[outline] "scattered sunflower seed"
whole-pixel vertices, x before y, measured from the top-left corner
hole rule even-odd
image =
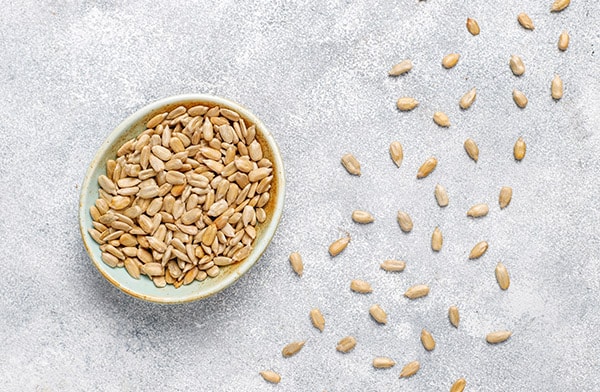
[[[524,108],[528,105],[528,100],[525,94],[521,91],[514,89],[513,92],[513,99],[516,105],[520,108]]]
[[[398,211],[397,216],[397,220],[402,231],[406,233],[409,233],[413,228],[413,223],[411,218],[407,213],[402,211]]]
[[[502,290],[506,290],[509,288],[510,284],[510,278],[507,270],[503,263],[499,262],[496,267],[495,272],[496,277],[498,284]]]
[[[364,224],[366,224],[374,222],[374,218],[369,212],[360,210],[354,210],[352,214],[352,218],[354,222]]]
[[[443,186],[439,184],[437,184],[435,188],[434,194],[437,202],[440,207],[446,207],[449,203],[449,199],[446,188]]]
[[[567,31],[563,31],[559,36],[558,45],[559,50],[563,51],[567,51],[570,41],[570,37]]]
[[[462,96],[459,102],[459,107],[460,105],[461,109],[465,110],[471,107],[474,102],[476,98],[477,94],[476,88],[473,88],[466,93]]]
[[[414,375],[418,372],[420,368],[420,364],[419,361],[412,361],[405,365],[402,370],[400,374],[400,378],[406,378],[410,377]]]
[[[389,72],[390,77],[391,76],[398,76],[408,72],[413,68],[413,65],[411,61],[412,60],[406,59],[397,64],[393,66]]]
[[[290,254],[289,259],[290,264],[295,273],[299,276],[302,276],[304,267],[301,255],[297,252],[294,252]]]
[[[351,281],[350,285],[350,289],[355,292],[363,294],[371,293],[373,291],[371,285],[367,282],[362,280],[358,280],[356,279]]]
[[[448,316],[451,324],[456,328],[458,328],[460,320],[459,311],[457,307],[455,306],[450,306],[448,312]]]
[[[466,384],[466,380],[463,378],[458,378],[453,384],[450,390],[450,392],[463,392],[465,388]]]
[[[467,18],[466,25],[467,30],[474,36],[476,36],[480,34],[480,28],[476,20],[471,18]]]
[[[465,140],[464,145],[465,150],[470,158],[476,162],[478,161],[479,154],[479,150],[477,145],[475,141],[473,139],[469,138]]]
[[[391,158],[398,168],[399,166],[400,168],[403,158],[403,148],[401,144],[397,141],[395,141],[390,144],[390,146],[389,150]]]
[[[407,264],[403,261],[397,260],[386,260],[379,266],[384,270],[390,272],[400,272],[404,270]]]
[[[517,141],[515,143],[513,150],[514,157],[517,161],[521,161],[525,156],[526,152],[526,143],[525,143],[523,138],[519,137]]]
[[[559,12],[563,10],[569,6],[570,2],[570,0],[555,0],[551,7],[551,12]]]
[[[377,304],[370,306],[369,312],[371,316],[377,323],[382,324],[386,324],[387,322],[387,313]]]
[[[397,106],[400,111],[410,111],[417,107],[420,103],[415,99],[411,97],[402,97],[397,100]]]
[[[433,231],[431,239],[431,246],[434,251],[438,252],[442,249],[443,239],[442,233],[438,226]]]
[[[511,70],[515,76],[520,76],[524,74],[525,70],[525,66],[521,57],[516,55],[512,55],[510,58],[509,63]]]
[[[333,242],[329,247],[329,252],[332,257],[334,257],[340,254],[347,246],[350,241],[350,237],[346,236],[339,239]]]
[[[552,81],[551,86],[551,94],[553,99],[556,100],[560,100],[563,96],[563,82],[559,75],[555,75],[555,76]]]
[[[488,244],[486,241],[482,241],[478,243],[477,243],[472,249],[469,255],[469,259],[476,259],[480,258],[487,250],[488,248]]]
[[[442,59],[442,64],[444,68],[449,69],[455,67],[458,62],[460,58],[460,54],[456,53],[452,53],[447,55]]]
[[[287,344],[282,350],[282,355],[285,357],[290,357],[298,353],[303,347],[306,341],[298,341]]]
[[[449,118],[444,112],[438,111],[436,112],[435,112],[433,116],[433,120],[438,126],[443,127],[447,127],[451,126]]]
[[[499,204],[501,209],[503,209],[507,207],[510,203],[512,198],[512,188],[507,186],[505,186],[501,188],[499,196]]]
[[[432,172],[434,171],[436,167],[438,162],[436,158],[435,157],[431,157],[425,161],[420,167],[417,174],[417,178],[419,179],[427,177]]]
[[[379,369],[391,368],[392,367],[396,364],[394,360],[388,357],[377,357],[373,359],[373,367]]]
[[[409,288],[404,294],[404,296],[410,299],[415,299],[427,296],[430,290],[428,286],[426,285],[420,284],[422,285],[416,285]]]
[[[318,329],[322,332],[324,330],[325,322],[324,316],[323,316],[321,312],[318,308],[314,308],[310,311],[310,315],[311,321],[314,327]]]
[[[533,22],[529,16],[525,13],[522,13],[518,14],[517,19],[520,25],[524,28],[528,30],[534,30],[535,28]]]
[[[264,380],[269,382],[271,383],[278,384],[281,380],[281,376],[277,373],[273,371],[269,370],[264,370],[266,371],[261,371],[259,374],[262,376]]]
[[[476,218],[482,217],[487,215],[489,211],[489,207],[488,204],[484,203],[480,203],[480,204],[473,205],[467,212],[467,216],[471,217]]]
[[[346,336],[339,341],[337,345],[336,350],[343,353],[346,353],[350,351],[355,347],[357,342],[355,338],[351,336]]]
[[[360,176],[361,174],[361,168],[360,164],[356,158],[351,154],[346,154],[342,156],[341,161],[342,164],[348,172],[349,173],[353,175]]]
[[[491,344],[495,344],[500,343],[505,341],[511,337],[512,333],[511,331],[501,330],[500,331],[496,331],[489,333],[486,337],[486,341]]]
[[[427,351],[431,351],[435,349],[436,343],[431,333],[425,329],[422,329],[420,338],[423,346]]]

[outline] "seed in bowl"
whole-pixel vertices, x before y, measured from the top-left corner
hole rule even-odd
[[[118,148],[116,159],[107,161],[105,174],[98,176],[99,197],[90,210],[94,227],[89,230],[91,236],[100,246],[103,262],[112,267],[124,267],[134,279],[146,275],[158,287],[187,285],[196,280],[216,277],[222,268],[243,261],[251,252],[261,223],[266,221],[273,176],[273,164],[265,155],[254,125],[248,125],[237,112],[224,108],[199,105],[188,108],[180,106],[168,112],[157,114],[147,122],[147,129],[135,138],[127,141]]]

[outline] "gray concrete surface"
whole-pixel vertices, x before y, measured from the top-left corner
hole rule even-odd
[[[448,390],[453,380],[464,375],[468,391],[600,391],[600,343],[599,182],[600,124],[599,2],[577,0],[561,14],[549,14],[550,1],[435,0],[270,2],[200,1],[3,1],[0,22],[0,272],[4,279],[0,287],[0,381],[2,391],[221,391],[323,391]],[[230,289],[208,300],[181,306],[160,306],[133,299],[115,289],[94,269],[81,244],[77,220],[78,189],[96,148],[122,119],[150,101],[190,91],[220,95],[247,105],[271,130],[282,148],[288,181],[287,204],[276,238],[258,265]],[[349,176],[338,161],[345,152],[353,152],[364,166],[361,178]],[[354,238],[346,251],[334,260],[327,256],[327,245],[346,231]],[[507,293],[498,290],[493,269],[500,259],[507,265],[513,281]],[[401,295],[409,285],[426,282],[433,288],[428,298],[410,302]],[[515,332],[506,344],[491,347],[483,341],[487,331],[506,328]],[[406,57],[414,60],[414,71],[400,78],[388,78],[387,68]],[[414,176],[420,163],[433,154],[439,158],[439,166],[429,178],[417,181]],[[410,212],[416,225],[412,234],[401,234],[394,217],[398,208]],[[295,249],[305,256],[305,275],[300,280],[291,271],[286,256]],[[379,270],[379,263],[390,256],[408,261],[405,273],[392,274]],[[465,218],[466,208],[477,202],[490,202],[490,216],[476,221]],[[356,208],[371,210],[378,220],[370,226],[353,225],[349,214]],[[434,204],[433,187],[439,182],[447,186],[452,203],[443,211]],[[397,112],[394,100],[403,95],[415,96],[422,104],[412,113]],[[521,54],[528,70],[522,78],[513,77],[507,65],[510,54]],[[564,79],[565,97],[559,102],[552,101],[548,87],[555,72]],[[446,238],[442,253],[434,255],[429,248],[430,233],[439,224]],[[386,150],[393,139],[405,146],[405,161],[398,170]],[[369,295],[351,294],[348,283],[355,277],[371,281],[375,291]],[[343,356],[335,351],[336,341],[351,333],[359,342],[354,352]],[[297,356],[285,360],[280,353],[286,342],[307,338],[306,346]],[[389,312],[389,325],[377,326],[366,312],[376,302]],[[466,155],[461,144],[468,136],[480,143],[480,163],[474,164]],[[328,322],[323,334],[311,327],[308,311],[320,306]],[[480,93],[471,110],[459,111],[459,96],[475,85]],[[497,205],[498,190],[505,184],[514,188],[513,204],[501,212]],[[478,261],[466,260],[471,246],[484,238],[491,244],[488,253]],[[423,369],[412,379],[398,379],[402,363],[419,359]],[[435,351],[427,354],[420,345],[419,332],[425,326],[439,342]],[[512,143],[523,134],[529,150],[521,164],[512,159]],[[445,312],[451,303],[460,307],[463,321],[457,331],[449,325]],[[390,370],[374,370],[370,363],[375,356],[392,356],[399,364]],[[456,51],[463,55],[456,69],[444,70],[439,63],[444,54]],[[430,119],[435,110],[447,111],[453,125],[448,129],[437,128]],[[531,103],[520,111],[510,98],[513,87],[525,91]],[[283,376],[278,387],[266,384],[257,373],[272,368]],[[525,32],[515,21],[520,11],[528,12],[537,28]],[[571,33],[571,47],[563,54],[555,44],[563,28]],[[482,35],[471,37],[464,28],[467,16],[478,19]]]

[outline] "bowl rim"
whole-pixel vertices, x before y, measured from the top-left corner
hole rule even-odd
[[[177,304],[190,302],[209,297],[225,289],[233,284],[253,266],[260,259],[270,243],[280,222],[284,206],[285,196],[285,173],[281,153],[277,143],[270,132],[258,117],[240,104],[225,98],[208,94],[198,94],[191,93],[166,97],[147,104],[130,115],[114,128],[96,151],[94,157],[88,167],[80,189],[78,215],[79,227],[82,240],[89,257],[96,268],[106,280],[123,292],[134,297],[145,301],[164,304]],[[274,167],[277,174],[277,190],[272,218],[269,224],[263,228],[261,234],[265,239],[245,260],[241,262],[238,268],[216,284],[183,297],[164,297],[148,294],[144,294],[123,285],[117,280],[105,272],[101,261],[95,259],[90,247],[95,245],[99,247],[91,238],[84,223],[84,218],[88,212],[85,207],[86,194],[92,180],[93,172],[109,149],[115,140],[142,118],[164,106],[178,104],[185,105],[193,102],[202,103],[209,103],[230,108],[236,111],[253,123],[259,131],[271,149]]]

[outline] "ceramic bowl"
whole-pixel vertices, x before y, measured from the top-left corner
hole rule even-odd
[[[221,291],[232,284],[251,268],[259,259],[269,244],[276,230],[283,210],[285,186],[283,163],[279,149],[273,137],[260,120],[248,110],[236,103],[220,97],[197,94],[190,94],[166,98],[147,105],[126,119],[113,130],[105,142],[101,145],[87,171],[81,190],[79,209],[79,224],[84,245],[94,265],[107,280],[122,291],[134,297],[148,301],[160,303],[182,303],[202,299]],[[149,278],[142,275],[139,280],[132,278],[124,268],[111,268],[102,261],[99,245],[92,239],[87,230],[92,227],[92,219],[88,211],[98,197],[98,177],[106,172],[106,161],[114,158],[119,147],[126,141],[135,137],[146,129],[145,125],[149,119],[160,113],[169,111],[181,105],[189,108],[200,104],[208,106],[218,106],[236,111],[249,124],[254,124],[256,128],[256,137],[263,147],[263,154],[273,162],[273,179],[270,200],[266,206],[267,220],[257,226],[257,236],[253,244],[254,248],[250,255],[243,261],[227,267],[222,267],[219,275],[214,278],[209,278],[176,288],[171,285],[158,289]]]

